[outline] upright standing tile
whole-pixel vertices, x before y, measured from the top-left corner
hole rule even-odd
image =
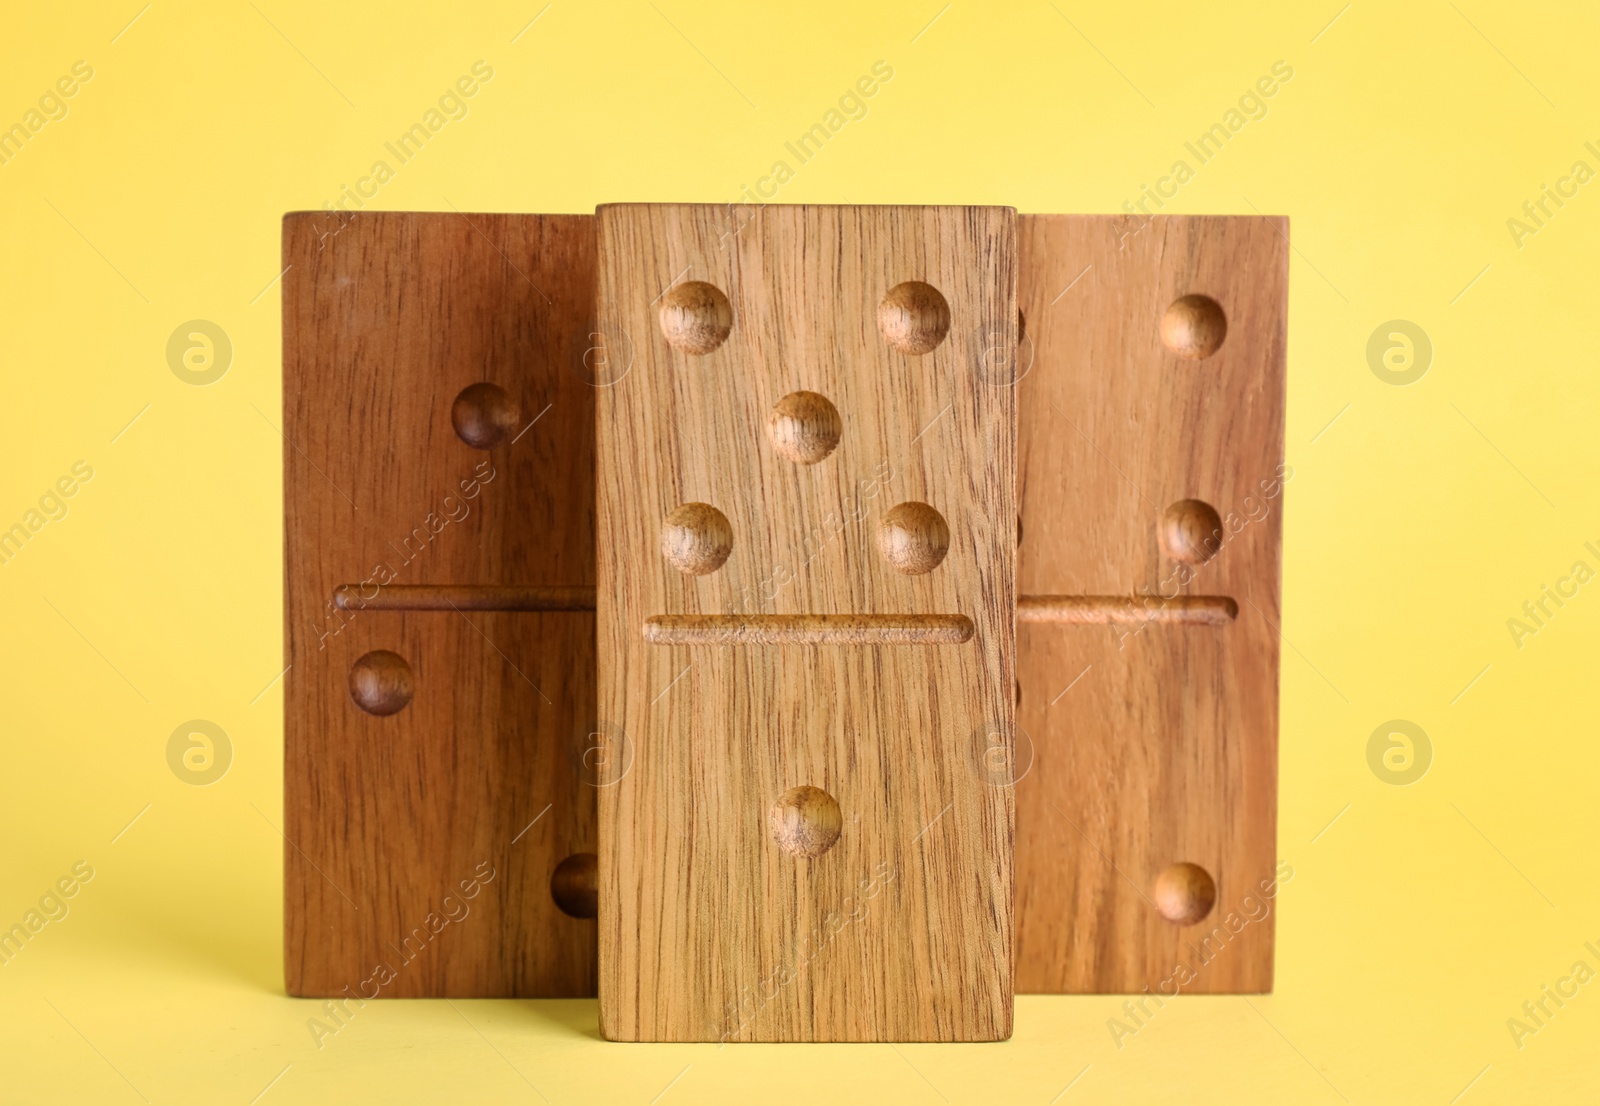
[[[309,213],[286,216],[284,231],[284,417],[286,576],[285,924],[287,986],[291,995],[400,996],[579,996],[594,993],[594,679],[594,625],[593,604],[593,394],[585,359],[593,310],[594,220],[587,216]]]
[[[599,209],[599,311],[611,375],[599,394],[598,505],[600,698],[616,781],[600,793],[600,987],[603,1034],[616,1040],[992,1040],[1009,1036],[1012,1016],[1012,799],[1006,774],[1013,724],[1014,390],[991,379],[990,364],[1009,365],[1017,333],[1015,212],[1002,208],[623,206]]]
[[[1260,992],[1271,988],[1274,925],[1281,521],[1287,471],[1283,461],[1288,221],[1279,218],[1023,216],[1020,221],[1020,280],[1025,332],[1018,455],[1022,534],[1019,556],[1019,727],[1031,738],[1032,762],[1017,788],[1017,988],[1023,992]]]

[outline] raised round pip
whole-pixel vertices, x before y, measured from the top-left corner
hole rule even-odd
[[[568,856],[558,864],[551,877],[550,888],[553,901],[562,912],[574,918],[585,919],[596,918],[598,911],[598,883],[597,854],[590,852],[583,852]]]
[[[671,346],[688,354],[701,355],[710,353],[723,344],[730,334],[733,320],[731,305],[726,295],[714,285],[700,281],[687,281],[673,287],[662,296],[659,312],[659,322],[663,335]]]
[[[830,455],[839,443],[842,431],[842,420],[836,407],[827,397],[812,391],[795,391],[781,398],[768,415],[767,432],[775,452],[786,460],[803,465],[816,464]]]
[[[1217,891],[1214,880],[1203,867],[1189,862],[1179,862],[1169,866],[1157,876],[1153,889],[1153,901],[1158,911],[1170,922],[1184,926],[1196,924],[1207,916],[1215,904]]]
[[[843,825],[842,812],[836,800],[824,790],[813,786],[803,785],[789,789],[774,802],[768,813],[768,827],[773,840],[786,852],[795,857],[813,859],[827,852],[838,841]]]
[[[919,281],[907,281],[899,284],[890,289],[880,302],[877,313],[878,326],[884,337],[893,348],[908,355],[921,355],[930,352],[944,340],[949,330],[951,319],[949,306],[944,296],[932,285]]]
[[[725,515],[714,506],[701,502],[689,502],[681,505],[669,513],[662,526],[661,537],[662,553],[670,564],[684,574],[699,576],[714,572],[724,564],[732,551],[733,541],[732,527]]]
[[[1166,309],[1160,321],[1160,338],[1165,347],[1176,356],[1185,360],[1202,360],[1216,353],[1223,343],[1227,332],[1227,322],[1223,308],[1212,298],[1199,294],[1189,294],[1179,298]]]
[[[453,402],[451,413],[452,424],[459,438],[472,448],[483,450],[495,449],[510,442],[516,433],[520,419],[519,407],[502,388],[487,382],[479,382],[471,385],[461,391]]]
[[[1213,506],[1199,499],[1184,499],[1169,505],[1162,513],[1158,530],[1162,551],[1174,560],[1193,565],[1203,564],[1215,556],[1222,546],[1223,538],[1222,520]]]
[[[877,538],[880,555],[895,570],[906,575],[918,575],[930,572],[940,564],[948,552],[950,533],[945,519],[935,508],[923,502],[909,501],[897,505],[886,512],[878,526]]]
[[[388,650],[373,650],[357,659],[350,671],[349,684],[351,698],[360,709],[375,716],[390,716],[405,708],[413,698],[414,680],[411,666],[401,655]]]

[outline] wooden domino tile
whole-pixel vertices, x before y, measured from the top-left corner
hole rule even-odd
[[[1281,544],[1287,268],[1287,221],[1281,218],[1044,216],[1020,217],[1020,294],[1026,336],[1020,353],[1018,476],[1020,507],[1018,670],[1020,685],[1017,809],[1017,989],[1022,992],[1256,993],[1272,988]]]
[[[613,1040],[953,1041],[1007,1038],[1012,1023],[1012,792],[1004,776],[1013,722],[1014,388],[997,386],[975,367],[1015,353],[1015,213],[1005,208],[770,206],[737,222],[723,205],[623,205],[599,209],[599,315],[614,372],[598,397],[598,605],[601,711],[625,769],[600,795],[600,989],[602,1034]]]
[[[303,213],[284,218],[284,401],[286,549],[285,922],[288,993],[353,998],[436,996],[581,996],[595,993],[595,902],[595,700],[593,589],[593,390],[588,375],[594,287],[594,222],[590,216]]]

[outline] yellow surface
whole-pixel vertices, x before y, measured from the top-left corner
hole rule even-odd
[[[10,4],[0,18],[0,128],[20,122],[80,59],[93,70],[0,168],[0,525],[43,524],[0,569],[5,718],[0,789],[0,927],[22,921],[81,860],[95,873],[0,971],[0,1102],[540,1102],[743,1102],[790,1096],[848,1102],[1546,1103],[1592,1101],[1600,1053],[1600,983],[1588,980],[1519,1041],[1507,1023],[1582,962],[1600,970],[1594,695],[1600,588],[1574,579],[1532,635],[1506,625],[1581,560],[1600,570],[1596,426],[1595,260],[1600,183],[1567,178],[1576,160],[1600,171],[1595,10],[1469,0],[1407,4],[945,4],[717,5],[678,0],[587,5],[233,3]],[[368,1006],[317,1048],[307,1024],[320,1008],[281,995],[281,682],[281,571],[279,215],[338,199],[480,59],[494,74],[366,203],[370,209],[582,211],[609,200],[729,200],[760,186],[780,201],[1009,203],[1025,211],[1116,212],[1185,159],[1191,170],[1166,211],[1290,214],[1293,234],[1289,392],[1280,854],[1296,871],[1279,896],[1276,994],[1173,1001],[1131,1035],[1119,997],[1021,998],[1011,1043],[967,1046],[625,1046],[598,1042],[589,1002],[386,1002]],[[1407,787],[1384,782],[1368,764],[1369,735],[1394,718],[1422,727],[1434,750],[1428,773]],[[209,387],[182,381],[168,365],[168,337],[190,319],[215,322],[232,342],[229,370]],[[1428,334],[1434,358],[1420,381],[1398,387],[1368,367],[1369,336],[1396,318]],[[1249,119],[1205,165],[1185,150],[1281,60],[1294,72]],[[168,736],[194,718],[216,723],[233,744],[228,774],[200,787],[207,749],[169,767]],[[881,60],[893,71],[804,165],[786,150]],[[1546,185],[1575,192],[1530,234],[1507,225]],[[73,496],[27,516],[63,476]]]

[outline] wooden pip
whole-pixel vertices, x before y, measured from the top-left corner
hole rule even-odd
[[[599,313],[613,375],[597,397],[600,706],[615,741],[620,778],[600,792],[600,988],[602,1034],[615,1040],[994,1040],[1010,1035],[1012,1014],[1012,796],[1007,776],[1013,719],[1014,393],[975,371],[983,353],[1004,362],[1015,349],[1016,215],[1004,208],[773,207],[734,221],[723,205],[624,205],[599,208]]]

